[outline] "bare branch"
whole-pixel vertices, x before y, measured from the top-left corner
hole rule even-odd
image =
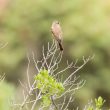
[[[65,91],[59,96],[56,94],[52,95],[51,99],[52,103],[49,107],[49,110],[55,110],[53,109],[60,110],[67,110],[69,105],[73,100],[73,94],[75,94],[76,90],[77,90],[84,86],[85,82],[84,80],[79,80],[79,77],[81,76],[76,76],[75,72],[76,73],[86,65],[93,57],[89,56],[88,58],[84,58],[84,55],[82,59],[83,60],[83,64],[77,67],[78,59],[74,62],[70,62],[70,64],[67,59],[67,66],[61,70],[57,72],[56,72],[58,69],[61,62],[63,53],[59,51],[57,44],[54,40],[51,46],[48,42],[48,44],[46,53],[43,45],[42,52],[42,57],[44,57],[40,60],[35,60],[35,56],[33,51],[32,54],[32,58],[35,66],[38,72],[38,73],[43,69],[45,68],[49,73],[49,75],[52,75],[55,79],[56,77],[56,81],[61,82],[62,82],[63,86],[65,89]],[[22,103],[17,105],[18,104],[13,104],[19,106],[20,106],[20,110],[22,110],[24,106],[28,109],[28,104],[32,104],[31,109],[29,110],[34,110],[37,103],[42,97],[42,90],[40,90],[36,87],[37,81],[33,81],[33,84],[30,83],[29,72],[30,60],[28,55],[27,56],[28,60],[27,73],[28,86],[30,86],[27,89],[25,85],[20,82],[24,89],[26,88],[27,92],[23,92],[24,99]],[[67,75],[69,76],[62,80],[61,77],[61,73],[68,72],[69,69],[71,69],[74,71],[70,74]],[[59,104],[55,104],[55,100],[57,99],[58,100],[64,97],[64,99],[62,105]],[[36,96],[34,100],[31,100],[31,95],[34,96],[33,92],[34,94],[35,92]],[[71,94],[67,103],[66,104],[67,99],[66,99],[68,94]],[[39,110],[43,110],[44,106],[41,107],[40,105]],[[39,92],[36,92],[37,91]]]
[[[1,49],[5,48],[8,44],[8,42],[4,44],[2,44],[0,45],[0,49]]]
[[[65,106],[66,97],[65,95],[63,102],[63,103],[60,109],[63,110],[64,104]]]
[[[72,95],[71,95],[65,108],[64,109],[64,110],[68,110],[67,109],[69,105],[71,101],[72,103]]]
[[[67,77],[63,84],[65,84],[69,79],[70,78],[77,72],[85,66],[85,64],[87,64],[93,57],[94,56],[90,57],[90,56],[86,59],[85,60],[83,56],[83,59],[84,63],[72,73],[71,74],[71,75]]]
[[[0,82],[4,80],[5,78],[5,73],[1,76],[0,77]]]
[[[38,72],[40,71],[38,66],[38,62],[36,62],[34,54],[34,52],[32,52],[32,57],[36,68]]]
[[[59,110],[56,104],[55,103],[55,102],[52,96],[51,95],[51,99],[53,104],[56,109],[57,110]]]
[[[27,71],[27,75],[28,85],[30,89],[31,87],[29,75],[29,71],[30,61],[28,54],[27,56],[28,62]]]

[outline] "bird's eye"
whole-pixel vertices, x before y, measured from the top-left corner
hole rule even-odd
[[[58,20],[57,23],[58,24],[59,24]]]

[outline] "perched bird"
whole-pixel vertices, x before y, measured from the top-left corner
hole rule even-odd
[[[54,37],[58,43],[61,51],[63,51],[62,40],[62,30],[59,22],[57,21],[53,21],[51,28],[51,31]]]

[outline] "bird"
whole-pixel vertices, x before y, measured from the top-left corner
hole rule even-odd
[[[55,20],[57,21],[53,21],[52,23],[51,30],[52,34],[57,42],[58,42],[60,49],[60,51],[63,51],[64,50],[62,44],[62,39],[63,41],[62,36],[62,31],[59,21]]]

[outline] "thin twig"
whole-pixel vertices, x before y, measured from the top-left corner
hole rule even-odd
[[[27,75],[28,85],[30,89],[31,87],[29,75],[29,71],[30,61],[28,54],[27,56],[28,62],[27,71]]]
[[[5,48],[8,44],[8,41],[7,43],[0,45],[0,49],[1,49]]]
[[[86,63],[92,59],[92,57],[89,57],[85,60],[84,58],[84,63],[72,73],[71,72],[71,76],[70,74],[66,79],[63,84],[64,85],[69,79],[70,78],[77,72],[84,67]]]
[[[53,97],[51,95],[51,98],[52,102],[56,109],[57,110],[59,110],[57,106],[54,101]]]

